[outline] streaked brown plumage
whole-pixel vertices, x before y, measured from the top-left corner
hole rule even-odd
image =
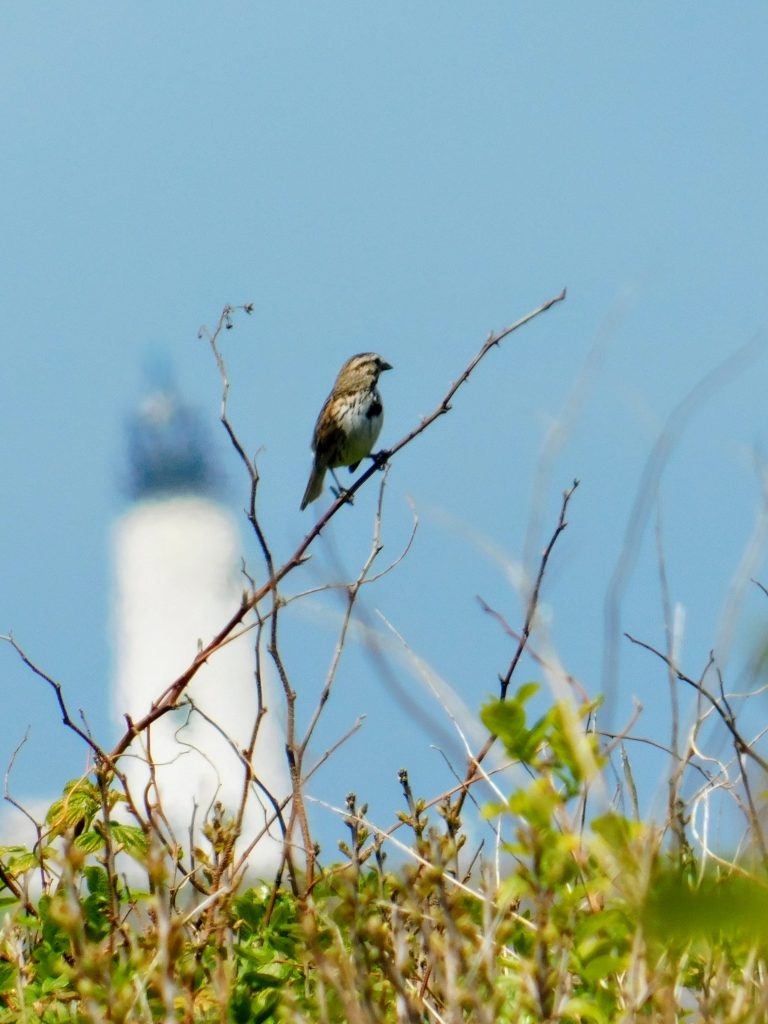
[[[380,432],[383,421],[383,406],[376,386],[380,373],[393,368],[376,353],[360,353],[350,358],[341,368],[331,392],[323,405],[315,426],[311,447],[315,454],[313,467],[301,505],[301,510],[321,495],[326,470],[347,465],[352,473],[363,458],[370,454]]]

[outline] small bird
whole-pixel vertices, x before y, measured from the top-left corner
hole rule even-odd
[[[367,352],[354,355],[344,364],[339,372],[332,390],[322,407],[315,426],[311,447],[314,452],[314,463],[301,504],[301,511],[321,495],[326,471],[330,469],[338,485],[333,469],[345,465],[354,473],[363,458],[370,454],[380,432],[383,421],[383,407],[377,384],[380,373],[393,368],[376,353]]]

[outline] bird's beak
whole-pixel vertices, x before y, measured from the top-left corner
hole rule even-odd
[[[386,362],[382,362],[380,366],[380,370],[383,372],[384,371],[393,369],[392,365]]]

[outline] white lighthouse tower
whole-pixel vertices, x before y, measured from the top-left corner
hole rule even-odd
[[[116,668],[114,707],[124,726],[124,714],[136,721],[148,711],[152,703],[193,660],[200,642],[206,643],[239,605],[244,587],[238,529],[231,515],[214,497],[215,476],[197,416],[181,402],[174,388],[166,386],[149,395],[131,424],[130,487],[133,504],[118,521],[114,529]],[[233,817],[243,798],[246,774],[242,753],[250,743],[259,708],[255,671],[254,629],[223,647],[199,671],[186,692],[192,702],[156,720],[147,734],[137,738],[121,762],[135,799],[143,803],[145,791],[160,804],[177,842],[187,851],[191,841],[204,848],[201,833],[217,802]],[[279,802],[289,792],[284,733],[278,713],[281,704],[271,676],[262,677],[262,704],[268,709],[259,726],[252,764],[256,777]],[[250,783],[237,850],[245,850],[262,831],[274,812],[271,804],[256,784]],[[249,871],[260,878],[273,875],[283,846],[278,823],[273,823],[249,856]],[[148,788],[152,761],[155,785]]]

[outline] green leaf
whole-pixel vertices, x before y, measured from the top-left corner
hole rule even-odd
[[[686,942],[696,936],[715,944],[724,936],[765,941],[768,937],[768,888],[755,880],[737,875],[705,878],[698,886],[694,886],[683,876],[676,872],[671,872],[654,881],[648,894],[645,907],[645,920],[648,931],[662,941],[673,937]]]
[[[642,833],[642,825],[616,813],[610,812],[592,820],[592,830],[605,841],[614,852],[625,852],[629,847],[632,841]]]
[[[59,835],[84,821],[88,826],[101,808],[101,797],[98,789],[94,784],[82,779],[69,781],[64,789],[64,797],[52,804],[46,816],[46,821],[50,825],[53,835]]]
[[[510,796],[509,807],[512,812],[518,815],[545,833],[551,829],[555,809],[562,806],[562,799],[546,778],[540,778],[535,780],[528,789],[519,791]]]
[[[87,853],[95,853],[102,849],[104,845],[104,838],[101,832],[92,829],[82,832],[75,840],[75,846]]]
[[[6,847],[8,853],[3,855],[3,859],[5,862],[10,874],[16,877],[32,869],[39,867],[40,863],[40,852],[34,852],[22,847]],[[43,852],[43,856],[49,855],[51,851],[47,846]]]
[[[520,685],[513,698],[521,705],[525,703],[540,690],[540,683],[533,681]]]
[[[92,894],[107,897],[109,893],[109,883],[106,871],[102,868],[94,865],[87,865],[83,871],[88,890]]]
[[[595,957],[588,961],[582,969],[581,974],[589,982],[594,983],[614,974],[620,973],[626,966],[625,958],[612,954],[604,954]]]
[[[249,970],[244,977],[250,987],[257,990],[275,988],[282,988],[285,982],[284,978],[263,972]]]
[[[0,992],[9,990],[15,988],[16,982],[16,970],[15,965],[4,962],[0,964]]]
[[[125,850],[130,854],[137,856],[141,856],[147,853],[147,842],[145,832],[138,826],[127,825],[118,822],[110,821],[110,830],[115,841],[122,845]]]
[[[594,1021],[597,1024],[609,1024],[608,1018],[604,1012],[599,1006],[595,1000],[580,996],[570,998],[566,1003],[561,1013],[561,1018],[567,1020],[573,1019]]]
[[[40,990],[43,994],[64,989],[69,986],[69,980],[66,976],[58,975],[60,976],[46,977],[40,986]]]
[[[539,684],[532,682],[520,687],[515,695],[489,703],[481,711],[481,718],[486,727],[500,739],[511,756],[525,762],[530,761],[542,739],[545,731],[545,719],[539,719],[532,729],[527,728],[525,705],[539,689]]]

